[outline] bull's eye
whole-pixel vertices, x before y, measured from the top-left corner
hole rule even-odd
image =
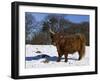
[[[51,39],[53,39],[53,36],[51,36]]]
[[[52,44],[54,42],[52,39]]]

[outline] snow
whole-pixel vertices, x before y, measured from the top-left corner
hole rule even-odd
[[[86,46],[85,56],[80,60],[78,60],[79,57],[78,52],[76,52],[72,55],[73,54],[68,54],[68,62],[64,62],[65,58],[64,60],[64,56],[62,56],[62,58],[60,62],[56,62],[58,55],[56,47],[52,45],[26,45],[26,54],[25,58],[26,62],[25,64],[25,68],[43,68],[58,67],[62,67],[77,66],[85,66],[89,65],[89,46]]]

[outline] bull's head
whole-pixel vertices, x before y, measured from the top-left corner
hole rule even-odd
[[[56,44],[64,38],[64,33],[58,33],[60,32],[56,33],[54,32],[50,29],[49,29],[51,40],[53,45],[58,45]]]
[[[54,38],[55,34],[55,32],[53,32],[50,28],[49,30],[51,39]]]
[[[54,32],[50,29],[49,29],[51,40],[51,42],[54,46],[56,42],[55,43],[56,38],[55,40],[56,33]]]

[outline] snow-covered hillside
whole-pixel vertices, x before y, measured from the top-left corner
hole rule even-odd
[[[25,65],[26,63],[26,68],[42,68],[46,67],[44,68],[49,67],[61,67],[76,66],[84,66],[89,65],[89,46],[86,46],[86,48],[85,55],[83,59],[79,61],[78,58],[79,57],[78,52],[75,52],[73,55],[71,54],[68,55],[68,62],[64,62],[65,58],[64,60],[64,56],[62,57],[61,62],[56,62],[58,55],[56,47],[52,45],[26,45],[26,57],[25,58],[26,62]]]

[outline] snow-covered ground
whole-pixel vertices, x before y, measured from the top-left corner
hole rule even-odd
[[[25,56],[26,64],[25,62],[26,68],[42,68],[46,67],[44,68],[49,67],[61,67],[76,66],[84,66],[89,65],[89,46],[86,46],[86,49],[84,58],[81,58],[83,59],[79,61],[78,58],[79,57],[78,52],[76,52],[72,55],[73,54],[68,54],[68,62],[64,62],[65,58],[64,60],[64,56],[62,57],[61,62],[56,62],[58,55],[56,47],[52,45],[26,45],[26,58]]]

